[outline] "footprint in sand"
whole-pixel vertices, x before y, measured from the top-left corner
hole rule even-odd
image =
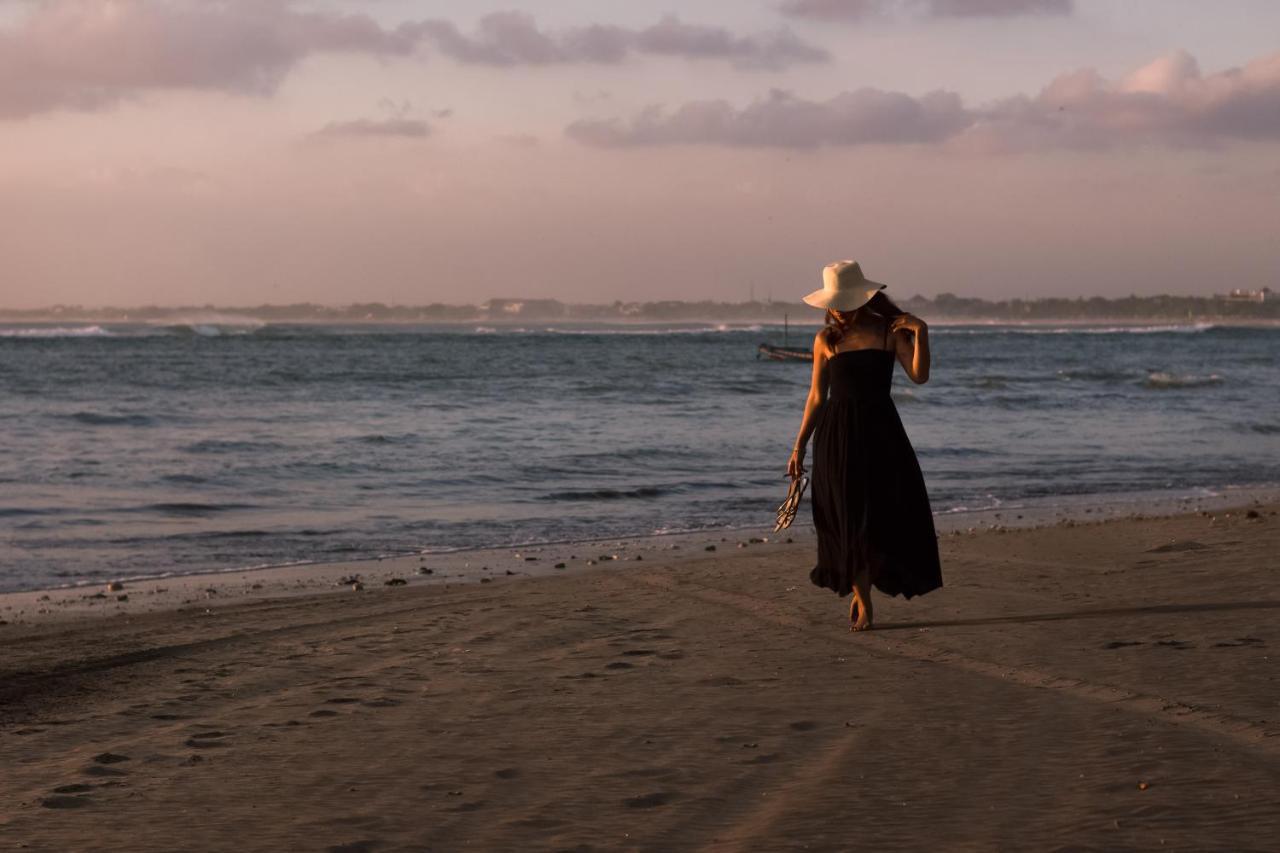
[[[327,853],[373,853],[379,848],[383,846],[382,842],[372,839],[368,839],[342,844],[334,845],[327,848]]]
[[[226,737],[226,733],[218,731],[195,733],[185,741],[185,745],[191,748],[202,749],[223,747],[228,745],[221,740]]]
[[[1181,650],[1192,648],[1194,648],[1194,644],[1189,642],[1173,639],[1161,640],[1156,641],[1155,645]]]
[[[624,656],[647,656],[656,654],[655,650],[645,649],[629,649],[620,653]]]
[[[93,757],[92,761],[97,764],[104,765],[114,764],[131,760],[126,756],[108,752],[104,752]]]
[[[314,717],[333,717],[338,716],[338,712],[331,710],[321,709],[310,712],[309,716]]]
[[[665,805],[675,798],[676,795],[670,792],[655,792],[652,793],[629,798],[623,800],[623,805],[628,808],[643,809],[659,807]]]
[[[91,765],[82,771],[85,775],[97,777],[120,777],[128,775],[127,771],[100,765]]]
[[[1257,646],[1265,645],[1264,641],[1258,638],[1250,637],[1242,637],[1234,640],[1215,643],[1213,647],[1234,647]]]
[[[53,789],[52,794],[76,794],[87,793],[93,790],[95,786],[81,783],[75,783],[61,786]]]
[[[1134,646],[1139,646],[1145,644],[1141,641],[1137,641],[1116,640],[1107,643],[1102,647],[1110,650]]]
[[[58,809],[70,809],[86,807],[92,804],[92,800],[88,797],[82,796],[75,796],[56,795],[47,797],[41,799],[40,804],[43,808]]]
[[[613,662],[606,664],[605,668],[617,670],[634,668],[634,665],[626,662],[617,661],[619,662]]]

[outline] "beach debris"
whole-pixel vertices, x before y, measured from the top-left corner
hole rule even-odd
[[[536,561],[540,558],[537,557],[529,556],[524,558],[525,561]]]
[[[112,764],[124,762],[130,760],[128,756],[121,755],[108,752],[104,752],[95,756],[91,760],[97,764]]]
[[[642,555],[639,554],[635,555],[633,559],[636,561],[642,561],[643,559]]]
[[[112,581],[107,584],[106,589],[107,592],[118,592],[124,590],[124,583],[117,581]]]
[[[761,544],[767,542],[767,538],[755,537],[751,537],[747,540],[749,544]]]
[[[716,546],[713,544],[706,546],[705,551],[711,552],[716,551]]]
[[[480,580],[481,583],[489,583],[493,580],[492,579],[487,577],[482,577]]]
[[[511,575],[515,575],[517,573],[509,569],[507,570],[506,570],[505,574],[509,576]]]
[[[785,542],[787,544],[791,544],[794,540],[790,537],[786,537]]]
[[[589,559],[586,561],[587,565],[595,565],[596,561],[592,559]]]
[[[566,567],[566,563],[562,562],[561,562],[554,564],[554,568],[559,569],[565,569]]]
[[[407,584],[407,580],[397,577],[393,577],[384,582],[384,586],[403,586]]]
[[[435,571],[431,568],[424,566],[420,566],[417,570],[418,575],[430,575]]]
[[[737,545],[738,548],[743,549],[747,547],[747,543],[745,542],[738,542]]]
[[[350,575],[339,579],[335,584],[337,586],[352,586],[360,583],[361,579],[359,575]]]
[[[1139,790],[1145,791],[1150,787],[1149,783],[1143,781],[1139,781],[1137,786]]]
[[[1259,519],[1260,515],[1257,510],[1253,509],[1249,509],[1245,514],[1246,518],[1251,519]]]
[[[116,596],[116,600],[121,602],[125,602],[129,600],[129,594],[120,594]]]
[[[353,583],[352,582],[351,587],[352,591],[361,591],[365,588],[362,582],[357,581]]]

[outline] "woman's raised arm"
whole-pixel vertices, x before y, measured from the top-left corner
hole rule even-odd
[[[893,319],[890,325],[890,330],[894,335],[895,350],[898,360],[911,380],[917,384],[923,384],[929,380],[931,358],[927,324],[919,318],[904,312]],[[905,331],[910,334],[897,334],[901,331]]]

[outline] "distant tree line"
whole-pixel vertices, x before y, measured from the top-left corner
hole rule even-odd
[[[212,306],[108,308],[69,306],[24,310],[0,310],[0,322],[217,322],[216,317],[229,315],[275,323],[353,323],[376,322],[427,323],[506,323],[564,321],[599,322],[781,322],[786,316],[798,323],[820,323],[821,313],[801,302],[756,301],[739,302],[689,301],[616,302],[600,304],[564,303],[557,299],[491,299],[479,305],[428,304],[419,306],[391,305],[377,302],[332,306],[305,303],[235,307]],[[1280,320],[1280,297],[1258,302],[1217,297],[1160,295],[1111,298],[1097,297],[988,300],[943,293],[931,299],[919,295],[898,300],[899,306],[928,320],[1052,321],[1059,320],[1190,320],[1201,319]]]

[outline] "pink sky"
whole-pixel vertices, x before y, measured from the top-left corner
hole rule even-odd
[[[567,0],[546,13],[531,3],[239,0],[0,0],[0,306],[327,302],[476,302],[498,295],[575,300],[795,298],[817,286],[823,263],[851,256],[900,295],[951,292],[985,297],[1186,293],[1277,284],[1280,270],[1280,4],[1152,1],[1123,4],[1062,0],[699,0],[671,9],[611,0]]]

